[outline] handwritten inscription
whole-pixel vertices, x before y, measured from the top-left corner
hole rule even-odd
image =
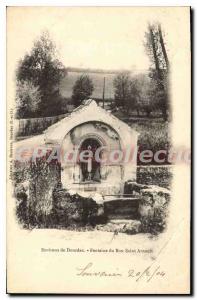
[[[95,268],[92,262],[91,262],[86,265],[81,267],[77,267],[77,271],[76,275],[79,276],[86,277],[84,276],[93,277],[121,277],[125,276],[136,281],[137,282],[141,280],[145,280],[149,283],[153,278],[158,277],[162,278],[165,277],[165,273],[161,268],[159,265],[155,266],[149,266],[146,268],[142,270],[136,270],[133,268],[128,269],[125,274],[124,273],[120,271],[116,271],[98,270]]]
[[[88,263],[85,267],[77,268],[78,272],[77,275],[80,276],[87,276],[104,277],[111,277],[122,276],[122,274],[118,272],[108,272],[104,270],[98,271],[95,270],[91,267],[93,267],[93,263]]]

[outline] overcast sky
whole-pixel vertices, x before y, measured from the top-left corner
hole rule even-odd
[[[165,29],[169,29],[171,24],[165,24],[165,17],[167,12],[164,9],[164,13],[159,16],[156,10],[150,8],[138,10],[135,8],[97,8],[51,8],[41,7],[27,8],[19,8],[8,9],[8,32],[15,51],[15,57],[22,58],[26,52],[30,51],[34,41],[40,34],[44,30],[48,30],[52,38],[55,42],[59,51],[59,58],[66,67],[100,68],[107,69],[124,69],[141,70],[148,69],[150,62],[143,45],[145,32],[149,21],[153,22],[159,19],[162,23],[162,17],[165,25]]]

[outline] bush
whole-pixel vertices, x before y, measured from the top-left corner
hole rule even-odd
[[[139,195],[140,199],[138,211],[140,217],[141,225],[141,232],[155,234],[162,232],[166,227],[166,223],[168,215],[168,206],[170,199],[170,192],[168,189],[157,186],[153,186],[143,185],[135,183],[129,181],[125,183],[124,192],[133,195]]]
[[[28,227],[28,197],[26,192],[23,186],[21,185],[20,185],[16,188],[15,189],[15,195],[17,203],[16,204],[16,215],[20,224],[24,227]]]
[[[106,217],[104,213],[104,209],[103,204],[98,204],[91,198],[86,198],[76,194],[73,195],[69,194],[67,190],[60,188],[56,188],[53,193],[53,214],[57,224],[65,227],[74,225],[78,224],[79,226],[83,226],[89,224],[93,226],[97,224],[97,223],[101,223],[106,221]]]
[[[150,150],[154,153],[155,153],[160,150],[164,150],[169,151],[171,146],[169,128],[169,124],[168,122],[164,122],[160,120],[155,119],[143,120],[143,121],[138,119],[136,122],[132,121],[132,124],[129,124],[132,128],[136,129],[137,132],[139,132],[138,145],[139,152],[141,152],[145,150]],[[144,163],[139,160],[139,155],[138,158],[138,164],[141,165]],[[148,164],[157,164],[155,163],[153,158],[152,161]],[[166,161],[161,164],[168,163],[167,158]]]
[[[141,190],[142,199],[139,208],[139,212],[141,216],[141,228],[142,232],[148,232],[152,234],[157,234],[164,231],[166,228],[166,223],[168,215],[168,206],[170,198],[170,194],[169,190],[162,188],[154,186],[153,186]]]
[[[171,184],[172,174],[171,166],[169,165],[167,166],[138,166],[137,169],[137,182],[141,184],[152,185],[156,185],[167,188],[170,188]]]

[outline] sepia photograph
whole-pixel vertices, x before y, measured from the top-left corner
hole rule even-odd
[[[35,7],[7,7],[7,148],[7,192],[8,278],[8,293],[139,294],[188,294],[190,290],[190,267],[189,263],[190,235],[190,168],[191,158],[190,139],[191,133],[190,100],[190,7]],[[27,272],[32,272],[31,277],[26,279]],[[68,285],[70,279],[74,282]]]
[[[62,61],[56,54],[59,49],[50,35],[49,31],[40,32],[27,53],[19,59],[16,70],[16,107],[14,117],[16,126],[14,132],[16,151],[12,170],[17,219],[23,228],[54,228],[76,230],[100,230],[114,232],[124,232],[130,234],[145,233],[158,234],[166,229],[171,186],[171,167],[172,161],[170,127],[171,118],[169,73],[170,69],[167,39],[160,23],[156,22],[147,25],[134,45],[132,35],[125,45],[127,55],[132,57],[138,46],[144,63],[139,57],[134,66],[135,57],[130,59],[130,69],[126,69],[128,60],[120,55],[118,64],[116,60],[117,48],[110,45],[108,50],[101,48],[102,62],[100,70],[98,62],[93,62],[90,57],[90,67],[86,59],[83,68],[83,52],[78,54],[74,66],[66,66],[64,56],[68,56],[63,42],[56,40],[63,51]],[[78,42],[78,49],[85,47],[87,59],[92,50],[92,43],[85,46],[83,40]],[[113,56],[111,62],[106,61],[110,51]],[[115,29],[110,27],[108,34],[112,35]],[[71,48],[75,41],[71,41]]]

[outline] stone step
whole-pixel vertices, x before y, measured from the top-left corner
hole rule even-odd
[[[141,222],[138,220],[130,220],[124,219],[120,220],[120,219],[118,220],[110,220],[106,223],[108,224],[101,225],[97,225],[96,228],[98,230],[106,231],[110,232],[114,232],[114,234],[122,233],[135,234],[139,232],[140,232]]]
[[[112,200],[104,202],[104,209],[109,219],[114,219],[118,220],[119,219],[134,219],[138,218],[138,214],[139,200],[137,199],[131,201],[130,199],[119,199],[117,200]]]
[[[121,196],[104,196],[104,200],[106,201],[110,201],[123,200],[123,201],[127,200],[134,201],[138,200],[139,202],[140,198],[139,197],[135,197]]]
[[[137,221],[134,219],[110,219],[109,218],[108,223],[122,225],[129,224],[133,224],[131,223],[135,222]]]

